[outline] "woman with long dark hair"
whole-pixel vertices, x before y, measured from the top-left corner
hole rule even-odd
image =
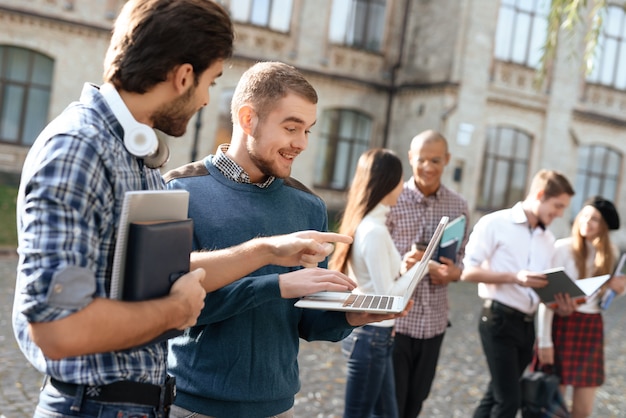
[[[391,206],[395,205],[403,186],[403,173],[401,160],[390,150],[377,148],[367,151],[360,157],[349,193],[339,230],[343,234],[351,236],[354,240],[351,245],[338,243],[329,264],[330,268],[344,272],[354,279],[359,284],[356,291],[364,293],[389,294],[402,294],[408,283],[408,276],[398,280],[402,272],[411,267],[403,261],[393,242],[386,225],[386,218]],[[398,414],[396,403],[392,361],[393,333],[393,320],[387,320],[357,328],[342,342],[342,348],[348,359],[348,376],[346,388],[344,417],[374,417],[397,418]]]

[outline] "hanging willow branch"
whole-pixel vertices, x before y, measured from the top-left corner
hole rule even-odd
[[[553,64],[562,30],[565,35],[573,36],[575,29],[581,24],[590,24],[586,29],[584,38],[585,46],[582,59],[584,74],[588,74],[593,70],[594,58],[603,22],[603,16],[607,6],[607,0],[591,0],[591,7],[588,7],[588,0],[552,0],[547,18],[547,33],[534,83],[537,89],[541,88]],[[588,18],[583,21],[582,16],[589,9]],[[577,51],[572,51],[575,57]]]

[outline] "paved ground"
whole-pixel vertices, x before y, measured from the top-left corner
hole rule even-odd
[[[460,283],[450,286],[451,318],[454,327],[449,329],[445,338],[437,374],[430,397],[426,402],[421,417],[462,418],[469,417],[481,396],[488,377],[483,356],[478,339],[477,324],[480,302],[476,295],[475,284]],[[41,376],[26,361],[17,348],[11,328],[11,311],[14,289],[16,257],[0,256],[0,383],[0,418],[22,418],[31,417],[37,397]],[[302,388],[296,399],[296,416],[304,418],[332,418],[341,416],[343,408],[343,389],[345,382],[345,362],[336,343],[310,343],[302,342],[300,358]],[[607,382],[598,393],[594,416],[599,418],[626,417],[626,397],[623,392],[626,385],[626,343],[626,328],[622,322],[626,315],[626,300],[619,300],[610,310],[605,322],[606,332]]]

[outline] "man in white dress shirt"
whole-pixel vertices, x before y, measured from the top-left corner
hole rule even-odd
[[[540,272],[550,267],[555,238],[547,228],[554,219],[561,216],[569,204],[574,191],[570,183],[561,173],[550,170],[541,170],[534,176],[527,198],[512,207],[485,215],[478,221],[470,235],[465,254],[462,280],[478,283],[478,294],[484,301],[479,324],[479,332],[491,378],[486,392],[474,414],[474,418],[514,418],[521,405],[521,395],[519,379],[532,358],[535,338],[534,318],[539,302],[539,296],[531,289],[546,286],[545,276]],[[564,313],[571,308],[569,297],[563,307]]]

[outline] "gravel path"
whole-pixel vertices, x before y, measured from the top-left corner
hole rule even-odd
[[[421,417],[464,418],[470,417],[487,383],[488,375],[478,337],[477,316],[480,311],[480,301],[476,295],[476,286],[467,282],[450,285],[451,321],[453,325],[446,334],[437,373],[429,399],[425,403]],[[14,339],[11,326],[11,310],[13,302],[16,258],[12,256],[0,256],[0,383],[0,418],[22,418],[31,417],[36,403],[41,377],[29,364],[21,354]],[[298,418],[328,418],[341,417],[343,408],[343,394],[346,373],[345,362],[338,343],[317,342],[309,343],[303,341],[301,345],[300,361],[302,388],[296,399],[295,411]],[[603,418],[626,417],[626,397],[623,392],[626,385],[626,343],[626,330],[621,321],[626,315],[626,298],[614,304],[609,311],[605,322],[606,338],[607,382],[598,392],[594,417]]]

